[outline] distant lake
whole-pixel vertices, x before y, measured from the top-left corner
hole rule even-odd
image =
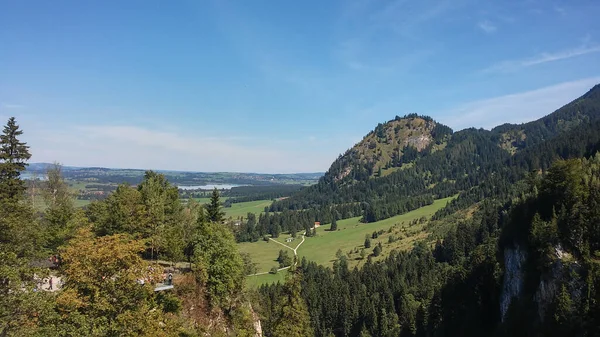
[[[31,173],[27,172],[25,172],[20,174],[20,178],[24,180],[30,180],[34,179],[34,177],[39,180],[45,181],[47,178],[46,174],[39,174],[35,175]]]
[[[197,189],[210,190],[217,188],[218,190],[225,189],[230,189],[233,187],[245,186],[244,185],[230,184],[206,184],[208,185],[203,185],[183,186],[178,186],[179,189],[184,190],[193,190]]]

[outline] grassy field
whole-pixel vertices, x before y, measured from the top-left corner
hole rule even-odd
[[[413,220],[423,217],[430,217],[438,210],[446,205],[453,197],[437,200],[431,205],[426,206],[407,213],[373,223],[364,224],[359,222],[359,217],[342,220],[338,221],[338,231],[334,232],[327,231],[329,225],[322,226],[317,229],[317,236],[308,238],[298,250],[298,255],[312,261],[325,265],[331,265],[335,258],[336,253],[340,248],[344,254],[355,248],[363,245],[365,239],[365,235],[370,235],[375,231],[383,230],[386,231],[391,227],[396,225],[398,229],[403,228],[409,228],[409,223]],[[385,240],[386,243],[388,238],[380,235],[379,239],[372,240],[372,245],[369,253],[379,241]]]
[[[258,287],[263,284],[269,284],[278,282],[283,283],[288,272],[286,269],[275,274],[267,274],[252,276],[246,278],[246,284],[251,287]]]
[[[235,203],[230,207],[224,207],[223,210],[225,212],[225,216],[235,218],[241,217],[245,217],[249,213],[253,213],[257,215],[265,210],[263,208],[270,206],[272,202],[271,200],[259,200],[255,201],[251,201],[247,202]],[[195,198],[193,199],[202,204],[206,204],[210,202],[209,196],[204,198]],[[221,202],[227,201],[227,197],[221,197]]]
[[[45,210],[47,206],[46,205],[44,200],[42,196],[38,195],[34,196],[35,201],[34,199],[35,210],[41,212]],[[73,199],[73,203],[76,208],[80,208],[85,206],[91,203],[91,201],[89,200],[85,200]]]
[[[410,223],[423,217],[428,218],[444,206],[455,196],[437,200],[432,204],[407,213],[373,223],[365,224],[359,222],[360,217],[351,218],[338,221],[338,230],[334,232],[328,231],[329,223],[317,228],[317,237],[308,237],[297,251],[300,258],[304,257],[319,264],[331,266],[336,258],[336,253],[340,248],[344,254],[348,256],[350,268],[362,264],[367,259],[361,260],[358,253],[363,247],[365,236],[378,231],[384,231],[379,237],[371,240],[371,248],[365,249],[366,255],[371,254],[374,247],[381,241],[383,248],[383,253],[378,257],[372,259],[376,261],[384,258],[392,249],[401,250],[408,250],[418,241],[426,238],[428,234],[423,229],[427,222]],[[258,266],[258,272],[267,271],[275,264],[273,260],[277,257],[279,250],[286,248],[273,242],[260,241],[253,243],[239,243],[240,251],[247,252]],[[249,285],[256,285],[279,281],[279,275],[271,275],[267,277],[257,276],[248,278]],[[286,244],[291,247],[295,247],[302,241],[299,239]],[[276,241],[284,243],[288,235],[282,234]],[[396,239],[389,243],[391,235]]]
[[[192,198],[196,201],[201,204],[206,204],[210,202],[210,198],[208,197],[205,197],[201,198]],[[225,198],[223,197],[221,197],[221,201],[225,201]]]
[[[75,192],[77,192],[80,190],[84,190],[86,185],[92,184],[88,182],[71,181],[67,181],[67,183],[69,186],[69,188]]]
[[[267,242],[260,240],[251,244],[250,242],[239,243],[238,246],[239,251],[243,253],[248,253],[251,257],[257,268],[257,273],[263,272],[267,272],[274,266],[279,267],[279,263],[275,261],[277,258],[280,250],[288,250],[290,255],[294,255],[292,251],[272,241]]]
[[[264,208],[270,206],[272,202],[271,200],[258,200],[256,201],[244,202],[238,203],[234,203],[231,207],[223,208],[223,210],[225,213],[226,217],[230,217],[237,218],[241,216],[246,217],[247,213],[253,213],[257,215],[264,211]]]
[[[211,198],[209,197],[204,197],[200,198],[192,198],[196,201],[201,204],[205,204],[209,203]],[[221,196],[220,199],[221,202],[227,201],[228,197],[225,197]]]

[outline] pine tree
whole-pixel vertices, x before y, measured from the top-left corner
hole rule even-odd
[[[272,336],[277,337],[305,337],[314,336],[307,307],[305,302],[301,295],[301,287],[300,274],[294,274],[285,282],[283,289],[283,298],[280,312],[280,316],[275,323]]]
[[[271,234],[273,238],[278,238],[280,233],[281,233],[281,227],[279,225],[275,225],[272,229]]]
[[[16,123],[14,117],[11,117],[0,136],[0,252],[14,253],[19,257],[30,256],[40,249],[36,247],[39,234],[36,222],[33,218],[33,211],[28,203],[23,202],[26,196],[24,192],[26,188],[25,184],[20,178],[20,174],[27,165],[26,161],[31,157],[26,143],[20,141],[17,137],[23,134]]]
[[[5,199],[7,198],[20,200],[24,197],[25,185],[19,178],[21,172],[25,170],[27,165],[26,161],[32,156],[28,151],[29,147],[25,143],[20,141],[17,137],[22,135],[23,132],[16,123],[14,117],[11,117],[0,136],[0,199]]]
[[[382,249],[380,245],[379,244],[377,245],[376,246],[373,251],[373,255],[376,257],[380,255],[382,251]]]
[[[330,231],[336,231],[337,229],[337,221],[336,217],[333,217],[333,219],[330,227]]]
[[[372,337],[372,336],[369,332],[363,324],[359,337]]]
[[[222,223],[224,219],[224,212],[221,211],[222,204],[220,200],[220,196],[218,191],[216,187],[213,190],[211,197],[210,202],[206,207],[207,211],[208,219],[213,222],[218,223]]]
[[[371,246],[371,241],[369,237],[368,236],[365,238],[364,247],[366,248],[370,248]]]
[[[26,167],[26,162],[30,157],[27,145],[16,138],[23,133],[16,124],[15,119],[11,117],[0,136],[0,336],[17,336],[38,335],[35,331],[36,325],[28,323],[35,321],[40,312],[49,306],[48,298],[39,293],[33,292],[34,284],[33,280],[34,270],[31,266],[31,261],[40,250],[38,241],[39,231],[30,204],[25,202],[25,184],[20,178],[20,174]]]

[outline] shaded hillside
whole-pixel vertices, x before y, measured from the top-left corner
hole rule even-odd
[[[469,190],[493,179],[498,182],[493,187],[500,193],[525,176],[528,171],[548,168],[553,160],[585,154],[598,145],[598,129],[594,127],[600,116],[600,86],[595,86],[586,94],[549,115],[533,122],[520,125],[505,124],[490,131],[471,128],[454,133],[448,128],[426,117],[410,115],[379,125],[360,142],[337,159],[316,185],[301,191],[291,198],[274,203],[271,210],[276,211],[306,209],[360,203],[365,222],[374,221],[395,215],[411,209],[412,200],[418,199],[415,205]],[[471,202],[482,200],[484,193],[469,198]]]
[[[307,304],[316,336],[597,336],[600,320],[600,273],[598,267],[600,260],[600,179],[600,153],[588,159],[577,159],[556,162],[545,175],[528,181],[528,192],[505,203],[485,202],[472,218],[463,220],[432,247],[420,242],[409,252],[392,252],[385,261],[375,262],[367,261],[363,268],[350,269],[345,256],[340,257],[330,269],[305,260],[298,266],[304,283],[301,295]],[[266,331],[278,320],[278,312],[272,309],[283,287],[278,284],[260,288]]]
[[[491,131],[496,134],[502,147],[518,151],[539,143],[549,140],[559,134],[570,131],[580,125],[592,122],[598,118],[600,113],[600,84],[596,86],[579,98],[550,114],[538,120],[518,125],[512,124],[504,124],[496,127]]]

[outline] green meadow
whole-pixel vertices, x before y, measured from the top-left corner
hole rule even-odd
[[[243,253],[247,253],[251,256],[252,260],[256,265],[257,273],[264,272],[268,272],[275,265],[278,269],[280,264],[276,261],[280,250],[289,250],[289,254],[293,256],[293,252],[285,247],[278,244],[272,241],[267,242],[262,240],[253,243],[247,242],[239,243],[238,246],[239,251]]]
[[[235,203],[230,207],[225,207],[222,209],[225,213],[225,216],[235,218],[242,217],[246,217],[248,213],[253,213],[257,215],[265,210],[263,208],[270,206],[273,200],[258,200],[254,201]],[[210,197],[204,197],[202,198],[194,198],[194,200],[202,204],[206,204],[210,202]],[[226,197],[220,197],[222,203],[228,198]]]
[[[223,208],[226,217],[231,217],[235,218],[242,217],[246,217],[248,213],[253,213],[257,215],[264,211],[264,208],[270,206],[273,200],[258,200],[256,201],[251,201],[247,202],[235,203],[230,207]]]
[[[246,284],[251,287],[258,287],[263,284],[269,284],[278,282],[283,283],[285,282],[285,278],[288,273],[288,270],[279,271],[277,274],[266,274],[246,277]]]
[[[410,224],[415,220],[423,218],[429,219],[436,211],[442,208],[456,196],[435,200],[433,204],[409,212],[376,222],[367,224],[359,222],[360,217],[351,218],[338,221],[338,230],[333,232],[328,230],[331,225],[327,224],[317,228],[317,237],[307,237],[302,245],[297,250],[299,258],[304,257],[308,260],[330,267],[336,259],[336,254],[339,249],[348,257],[350,267],[364,263],[365,259],[360,259],[358,251],[364,247],[365,236],[380,231],[384,232],[376,239],[372,239],[370,248],[364,250],[369,256],[377,243],[381,242],[383,246],[383,253],[374,260],[382,259],[393,249],[405,250],[411,248],[416,241],[426,238],[428,234],[423,229],[427,221]],[[275,265],[279,250],[286,248],[271,241],[267,243],[261,240],[253,243],[239,243],[240,251],[248,253],[257,267],[257,272],[265,272]],[[264,275],[248,277],[248,285],[257,285],[274,282],[282,278],[278,275]],[[301,240],[300,236],[291,243],[284,243],[288,235],[282,234],[277,240],[293,248],[300,244]],[[389,236],[397,238],[394,242],[388,244]]]

